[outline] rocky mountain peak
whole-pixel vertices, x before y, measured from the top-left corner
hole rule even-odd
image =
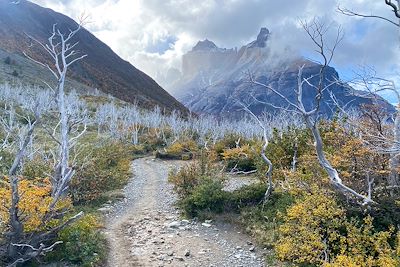
[[[270,31],[265,27],[262,27],[258,35],[256,40],[247,45],[247,47],[251,48],[255,47],[259,47],[261,48],[266,47],[266,44],[268,40],[270,35]]]
[[[205,41],[200,41],[193,47],[192,51],[206,51],[215,49],[219,48],[213,42],[207,39],[203,40]]]
[[[263,101],[271,104],[271,106],[255,103],[250,108],[257,115],[267,112],[273,113],[279,111],[272,106],[286,107],[287,103],[282,98],[263,88],[249,84],[246,73],[251,72],[255,80],[269,85],[273,87],[283,95],[292,101],[296,96],[293,89],[297,87],[297,76],[299,67],[304,65],[303,77],[315,77],[309,80],[313,84],[317,84],[321,66],[309,60],[295,56],[288,59],[284,54],[281,59],[279,54],[271,53],[272,48],[269,50],[269,40],[274,37],[267,28],[261,28],[256,40],[238,49],[217,48],[215,44],[207,40],[198,43],[193,50],[201,50],[201,53],[195,52],[189,52],[182,56],[182,77],[169,87],[170,91],[190,109],[194,112],[237,118],[243,115],[243,108],[237,104],[237,100],[248,99],[252,95]],[[357,95],[355,90],[341,83],[330,86],[328,91],[324,94],[320,109],[321,116],[331,117],[336,109],[331,100],[331,92],[340,103],[352,103],[350,108],[357,108],[364,104],[371,103],[371,100]],[[305,85],[303,94],[305,107],[309,109],[314,105],[315,91],[312,86]],[[334,68],[327,67],[325,73],[325,83],[339,78],[338,74]],[[383,105],[389,110],[394,110],[388,103],[381,99]]]

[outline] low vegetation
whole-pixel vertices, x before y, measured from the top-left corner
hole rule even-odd
[[[381,203],[367,207],[357,204],[357,200],[345,197],[331,186],[328,178],[319,164],[313,148],[312,138],[305,130],[289,128],[283,131],[277,129],[272,134],[267,151],[275,167],[273,178],[275,186],[273,194],[263,203],[263,199],[267,186],[264,182],[266,168],[255,152],[259,150],[260,143],[254,140],[233,145],[228,136],[207,152],[210,156],[200,157],[193,163],[170,175],[170,179],[180,197],[179,205],[189,217],[209,218],[214,213],[237,213],[243,226],[250,235],[254,236],[261,246],[270,249],[271,253],[266,256],[267,263],[273,265],[279,262],[289,262],[305,266],[396,266],[400,265],[399,220],[397,215],[400,210],[399,198],[387,195],[379,189],[375,191]],[[325,150],[333,165],[354,189],[365,192],[365,171],[376,178],[376,183],[383,182],[384,177],[388,172],[389,164],[383,164],[377,168],[371,163],[376,160],[382,163],[389,159],[374,152],[362,143],[357,134],[345,126],[346,121],[323,122],[320,127],[326,146]],[[239,160],[252,158],[252,169],[257,168],[256,174],[261,182],[230,192],[224,191],[224,181],[231,170],[227,167],[227,159],[234,159],[236,168]],[[293,168],[293,156],[296,150],[296,164]]]
[[[130,170],[131,161],[134,157],[133,150],[128,147],[130,146],[117,141],[111,142],[107,141],[101,145],[101,140],[95,140],[89,142],[100,142],[100,145],[94,146],[86,146],[80,153],[78,157],[79,161],[85,163],[76,169],[75,179],[71,182],[70,194],[74,204],[85,204],[97,201],[106,193],[123,187],[131,176],[131,168]]]
[[[206,117],[182,118],[178,113],[164,114],[158,107],[149,112],[107,96],[87,95],[64,91],[66,70],[69,64],[62,66],[57,65],[59,74],[48,68],[57,79],[56,96],[53,91],[40,88],[4,85],[0,89],[0,232],[0,264],[13,266],[55,261],[84,266],[101,266],[105,264],[107,249],[105,239],[100,230],[103,218],[98,214],[97,207],[111,200],[108,196],[125,185],[132,174],[130,164],[134,158],[152,153],[163,159],[193,160],[189,164],[169,174],[169,180],[179,197],[178,204],[187,217],[207,218],[220,213],[233,214],[247,232],[255,238],[261,247],[268,249],[266,259],[267,265],[389,267],[400,266],[400,241],[399,142],[400,114],[390,114],[373,105],[362,105],[357,114],[351,114],[340,108],[334,118],[324,121],[318,113],[321,96],[326,88],[316,87],[315,108],[307,112],[302,101],[303,84],[309,81],[309,77],[304,78],[301,66],[298,73],[297,103],[286,99],[297,115],[283,112],[278,115],[257,117],[243,103],[243,109],[249,114],[235,123]],[[237,174],[254,176],[258,181],[229,192],[225,186],[230,177]],[[323,40],[323,30],[315,23],[302,25],[317,45]],[[52,58],[75,56],[74,62],[86,55],[58,53],[51,37],[48,52],[57,54]],[[321,70],[329,65],[322,42],[319,52],[326,61]],[[62,37],[61,43],[68,42],[54,25],[54,36]],[[250,81],[277,94],[271,86]],[[80,30],[81,25],[68,36],[72,36]],[[322,76],[318,86],[325,86]]]
[[[107,249],[107,241],[100,231],[102,227],[100,223],[101,219],[93,215],[87,215],[67,228],[61,231],[58,238],[63,242],[59,247],[57,247],[53,254],[49,255],[47,260],[52,261],[66,261],[83,267],[96,266],[102,266],[106,263]]]
[[[86,266],[103,266],[107,251],[104,237],[101,232],[102,218],[96,210],[109,201],[113,201],[132,175],[131,162],[134,158],[161,152],[174,158],[187,160],[203,156],[212,161],[217,161],[217,154],[206,154],[205,144],[214,143],[233,132],[237,135],[252,136],[254,132],[249,121],[244,121],[238,132],[226,122],[215,123],[212,118],[204,118],[185,120],[174,114],[162,114],[159,109],[145,112],[135,106],[120,102],[110,97],[99,96],[101,103],[95,103],[96,96],[82,96],[73,91],[65,95],[69,117],[69,167],[73,174],[68,186],[68,192],[58,197],[54,191],[54,177],[60,158],[59,114],[50,91],[40,88],[31,88],[3,85],[0,91],[0,166],[1,176],[0,191],[5,197],[1,199],[0,216],[0,260],[2,265],[13,263],[14,258],[9,257],[8,250],[13,246],[9,239],[10,234],[13,229],[10,212],[16,199],[12,192],[17,192],[14,188],[18,184],[18,197],[15,213],[21,226],[23,239],[35,249],[32,237],[50,233],[42,248],[45,252],[22,259],[27,263],[59,261]],[[186,175],[188,180],[193,179],[190,186],[185,182],[180,194],[189,196],[185,205],[189,212],[197,213],[198,209],[208,210],[216,198],[221,198],[221,210],[230,204],[231,200],[219,195],[219,190],[204,203],[201,196],[212,187],[220,190],[224,174],[212,167],[211,162],[206,162],[194,168],[193,173],[197,175],[199,167],[204,173],[202,180],[190,174],[190,169]],[[24,140],[28,140],[18,169],[10,180],[9,171],[13,166]],[[206,177],[219,177],[221,181],[213,183]],[[40,117],[36,115],[33,108],[41,106]],[[26,137],[33,125],[35,127],[33,133],[28,139]],[[235,196],[235,203],[241,202],[243,197]],[[200,184],[204,185],[203,191],[196,187]],[[172,129],[170,125],[178,125]],[[23,250],[29,254],[29,249]],[[200,128],[204,133],[199,134]]]
[[[254,236],[258,243],[270,251],[266,257],[267,264],[277,265],[283,262],[314,266],[396,266],[399,262],[399,238],[400,210],[398,193],[386,187],[386,178],[390,171],[389,156],[375,151],[362,140],[357,128],[348,123],[345,118],[322,122],[319,127],[325,145],[324,150],[332,165],[347,184],[359,192],[367,193],[366,173],[374,182],[372,197],[377,203],[373,205],[360,205],[359,201],[336,190],[331,184],[315,153],[312,137],[307,130],[298,126],[282,127],[272,120],[267,124],[276,125],[270,133],[266,154],[274,166],[273,175],[274,191],[264,202],[264,195],[268,186],[266,176],[267,166],[261,158],[262,134],[255,135],[253,125],[244,123],[240,132],[235,132],[236,127],[231,128],[214,138],[212,126],[204,135],[197,134],[205,125],[196,126],[196,119],[190,122],[162,115],[157,109],[152,113],[142,113],[138,121],[124,122],[126,110],[119,108],[111,101],[94,108],[87,113],[86,132],[79,140],[77,148],[70,151],[75,171],[68,195],[59,202],[54,211],[63,213],[67,219],[82,210],[87,214],[71,224],[52,237],[53,242],[60,241],[42,261],[67,261],[78,265],[101,266],[104,262],[106,254],[104,239],[100,232],[102,221],[95,210],[109,199],[111,193],[123,187],[131,175],[130,161],[136,157],[158,151],[175,155],[179,159],[188,152],[193,160],[180,170],[171,173],[169,179],[179,197],[178,204],[188,217],[208,218],[218,213],[230,213],[241,224],[248,234]],[[50,111],[46,124],[38,129],[23,165],[18,175],[21,198],[19,202],[19,214],[26,235],[47,227],[62,224],[63,220],[42,221],[48,211],[48,203],[52,201],[51,176],[54,166],[54,155],[51,151],[57,146],[45,128],[57,122]],[[10,132],[4,126],[0,131],[4,145],[0,151],[1,160],[0,169],[4,177],[0,185],[1,194],[8,197],[2,198],[0,231],[7,234],[9,228],[10,188],[7,170],[11,167],[16,151],[14,144],[18,141],[17,128]],[[260,181],[230,192],[225,189],[225,184],[231,175],[251,175]],[[1,110],[2,118],[19,118],[30,114],[22,104],[13,110],[7,104]],[[21,88],[15,95],[2,95],[2,101],[9,99],[18,100],[18,96],[26,90]],[[137,144],[133,144],[132,124],[139,124]],[[172,132],[168,126],[171,120],[183,125]],[[24,118],[12,121],[16,126],[29,126]],[[85,101],[71,94],[76,106],[84,106]],[[360,121],[364,127],[377,127],[366,118]],[[135,113],[135,106],[128,113]]]
[[[17,172],[20,196],[18,214],[26,236],[31,236],[59,225],[85,210],[85,215],[64,227],[51,237],[50,245],[57,243],[46,256],[34,257],[43,261],[65,261],[84,266],[100,266],[104,263],[107,251],[101,231],[102,219],[97,212],[97,207],[110,200],[110,195],[122,188],[132,174],[130,164],[133,158],[158,152],[176,159],[193,159],[186,166],[170,174],[169,179],[179,197],[178,205],[188,217],[208,218],[214,214],[228,213],[240,223],[249,235],[254,236],[259,245],[268,249],[266,260],[269,265],[296,264],[303,266],[399,266],[399,250],[400,201],[397,189],[389,187],[387,178],[391,172],[390,155],[374,150],[374,140],[366,140],[360,129],[346,118],[338,116],[333,120],[321,122],[318,127],[323,141],[326,157],[337,171],[345,184],[364,195],[370,194],[375,204],[364,204],[357,198],[344,194],[333,186],[323,167],[319,163],[310,131],[297,123],[282,124],[282,117],[275,120],[265,117],[263,123],[274,126],[268,133],[268,145],[264,151],[274,166],[272,174],[273,188],[272,194],[265,200],[268,181],[266,175],[268,167],[260,156],[263,143],[263,132],[254,130],[254,126],[248,119],[240,122],[241,127],[229,127],[227,122],[209,122],[213,119],[201,118],[181,119],[175,115],[164,115],[157,109],[152,112],[144,112],[133,106],[121,105],[111,98],[102,99],[102,105],[93,105],[77,94],[67,94],[71,106],[85,117],[79,117],[73,137],[86,128],[84,134],[77,139],[76,148],[69,150],[74,173],[68,192],[51,211],[55,213],[63,213],[63,217],[46,220],[53,197],[52,185],[57,143],[48,131],[57,125],[57,115],[50,109],[42,114],[47,118],[36,130],[36,134],[28,145],[22,168]],[[2,122],[0,132],[2,143],[0,151],[2,179],[0,185],[1,200],[0,215],[1,246],[6,247],[10,223],[11,188],[8,172],[18,151],[21,129],[28,129],[31,113],[21,95],[25,94],[25,88],[5,88],[0,95]],[[227,192],[225,185],[232,175],[241,174],[257,178],[258,182]],[[390,129],[391,125],[381,120],[382,126],[366,117],[358,119],[363,131],[384,128]],[[140,114],[130,117],[126,114]],[[8,262],[4,256],[1,261]]]

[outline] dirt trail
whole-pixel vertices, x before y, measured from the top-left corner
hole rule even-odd
[[[248,236],[242,234],[232,225],[220,222],[201,222],[182,220],[178,211],[174,206],[176,197],[167,181],[168,173],[171,169],[182,166],[182,162],[161,161],[150,158],[146,158],[133,161],[133,168],[134,176],[125,189],[125,200],[114,205],[109,212],[105,232],[110,243],[110,253],[108,264],[111,267],[140,266],[249,266],[264,266],[262,259],[262,252],[253,246]]]

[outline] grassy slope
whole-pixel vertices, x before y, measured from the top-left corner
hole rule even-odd
[[[52,85],[56,84],[55,83],[55,77],[46,69],[42,67],[23,56],[17,54],[13,54],[1,49],[0,50],[0,83],[21,84],[25,85],[46,86],[44,81]],[[83,84],[71,79],[67,79],[66,86],[67,90],[75,89],[79,92],[93,92],[95,90]],[[11,64],[6,64],[5,61],[8,56],[11,60]],[[11,74],[15,71],[18,72],[18,76],[16,77]]]

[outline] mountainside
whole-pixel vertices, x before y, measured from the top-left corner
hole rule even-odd
[[[316,75],[310,82],[316,84],[319,78],[320,65],[305,59],[274,54],[268,45],[271,34],[267,28],[262,28],[256,40],[238,49],[231,49],[219,48],[210,40],[199,41],[194,48],[182,57],[182,76],[167,89],[193,112],[225,116],[236,116],[244,111],[238,101],[244,101],[252,103],[250,109],[258,115],[264,111],[272,112],[277,110],[273,106],[287,107],[287,103],[283,99],[267,89],[249,83],[249,73],[258,81],[272,86],[290,100],[295,100],[294,90],[297,85],[298,68],[304,64],[303,77],[308,77]],[[369,98],[362,97],[361,93],[342,83],[338,83],[330,87],[324,94],[320,111],[323,115],[330,116],[335,112],[336,108],[330,96],[331,91],[339,102],[344,105],[349,103],[348,107],[357,107],[363,104],[372,103]],[[304,88],[303,100],[305,105],[308,109],[314,105],[315,89],[307,85]],[[333,67],[327,67],[325,73],[325,83],[328,84],[335,80],[339,80],[339,75]],[[392,107],[379,96],[379,100],[392,111]],[[272,104],[267,105],[254,101],[253,96],[260,100]]]
[[[163,89],[151,78],[114,53],[110,48],[85,29],[81,29],[73,41],[80,41],[76,49],[88,55],[84,60],[72,65],[68,76],[72,79],[89,87],[96,88],[105,93],[110,94],[122,100],[133,103],[137,101],[140,106],[150,108],[157,105],[168,111],[177,110],[187,114],[187,109]],[[0,0],[0,49],[6,53],[10,53],[20,57],[25,50],[35,59],[51,63],[50,59],[40,47],[27,38],[27,34],[42,42],[46,42],[54,23],[61,31],[68,33],[70,29],[74,29],[78,26],[75,21],[64,15],[24,0],[18,1]]]

